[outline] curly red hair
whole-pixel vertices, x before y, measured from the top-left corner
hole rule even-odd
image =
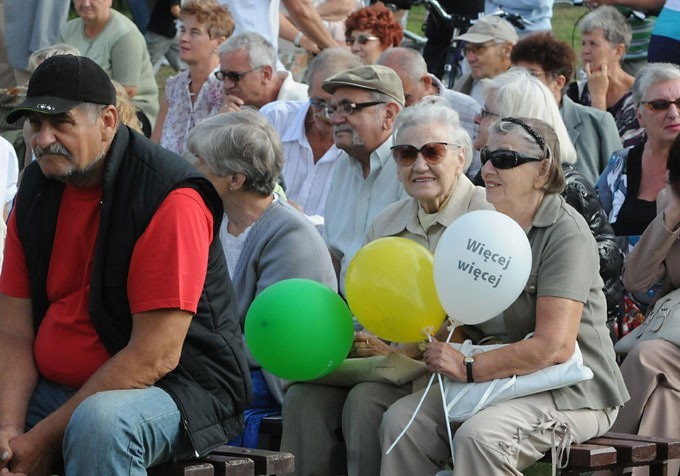
[[[380,39],[381,45],[384,49],[394,46],[399,46],[403,38],[403,27],[394,17],[391,11],[380,2],[371,6],[359,9],[348,16],[345,22],[346,30],[346,36],[350,36],[353,31],[369,31]]]

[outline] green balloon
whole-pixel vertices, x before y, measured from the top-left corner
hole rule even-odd
[[[290,380],[308,380],[320,377],[337,368],[347,356],[353,343],[353,323],[351,314],[346,304],[339,295],[323,284],[311,280],[295,278],[281,281],[270,286],[259,294],[252,302],[246,316],[244,332],[247,346],[255,359],[264,369],[275,375]]]

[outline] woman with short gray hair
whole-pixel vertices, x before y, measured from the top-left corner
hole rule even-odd
[[[317,281],[336,291],[337,283],[330,255],[319,233],[303,215],[274,192],[283,164],[282,146],[276,132],[266,119],[254,110],[218,114],[201,122],[189,133],[188,150],[194,157],[197,166],[210,180],[221,197],[225,213],[220,229],[220,236],[238,305],[238,315],[242,328],[249,306],[258,294],[269,286],[284,279],[301,278]],[[249,361],[253,386],[253,406],[246,411],[246,429],[241,440],[230,443],[257,448],[257,428],[263,415],[279,413],[283,395],[280,379],[265,371],[250,357]]]
[[[644,134],[635,114],[635,104],[633,100],[631,90],[634,78],[623,70],[622,62],[631,40],[631,30],[624,16],[613,6],[602,6],[588,13],[581,21],[579,26],[582,36],[581,58],[587,79],[570,83],[565,94],[575,102],[609,112],[614,117],[622,143],[626,147],[642,142]]]

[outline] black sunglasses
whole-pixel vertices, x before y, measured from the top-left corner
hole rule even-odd
[[[355,41],[359,43],[359,45],[364,45],[371,41],[380,40],[377,36],[361,34],[362,35],[360,35],[356,37],[350,36],[352,37],[346,37],[345,41],[347,46],[352,46],[355,42]]]
[[[676,106],[676,108],[680,110],[680,97],[674,101],[659,99],[648,101],[640,101],[647,109],[654,111],[665,111],[669,109],[672,103]]]
[[[457,146],[459,145],[443,142],[431,142],[425,144],[419,149],[412,145],[396,145],[391,147],[393,157],[400,166],[411,166],[416,162],[419,153],[423,158],[428,164],[439,164],[446,156],[449,145]]]
[[[226,78],[233,82],[233,83],[237,83],[247,74],[257,70],[264,66],[259,66],[250,70],[241,73],[233,71],[225,71],[221,70],[214,73],[215,77],[220,81],[222,81]]]
[[[510,169],[516,167],[525,163],[545,160],[546,159],[527,155],[511,150],[501,149],[489,151],[487,147],[483,147],[480,151],[480,157],[482,165],[486,164],[490,160],[495,169]]]

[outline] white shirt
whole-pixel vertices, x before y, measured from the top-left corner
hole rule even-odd
[[[343,152],[335,169],[332,180],[325,209],[325,218],[324,238],[331,252],[339,259],[341,264],[339,285],[341,292],[344,292],[345,276],[349,263],[359,249],[363,246],[368,229],[376,215],[382,211],[389,204],[407,196],[397,177],[396,165],[391,156],[390,147],[394,144],[392,135],[370,155],[370,171],[368,177],[364,178],[361,164]]]
[[[8,208],[17,192],[18,170],[18,160],[14,149],[10,142],[0,136],[0,197],[1,209],[4,211],[6,207]],[[4,245],[6,233],[6,228],[4,214],[0,222],[0,269],[1,269],[4,253]]]
[[[256,32],[268,40],[278,52],[279,20],[279,0],[220,0],[220,3],[227,6],[231,13],[234,20],[235,28],[233,34],[234,36],[246,32]]]
[[[333,172],[342,153],[334,144],[314,163],[313,153],[305,132],[305,119],[310,107],[308,101],[275,101],[264,106],[260,111],[272,124],[279,134],[282,142],[285,161],[282,173],[286,186],[286,194],[288,198],[303,208],[306,214],[312,217],[317,224],[323,217]]]
[[[308,97],[308,85],[301,83],[295,81],[289,71],[285,71],[285,78],[280,88],[277,98],[278,101],[284,100],[295,101],[307,101]],[[280,70],[279,73],[283,73]]]

